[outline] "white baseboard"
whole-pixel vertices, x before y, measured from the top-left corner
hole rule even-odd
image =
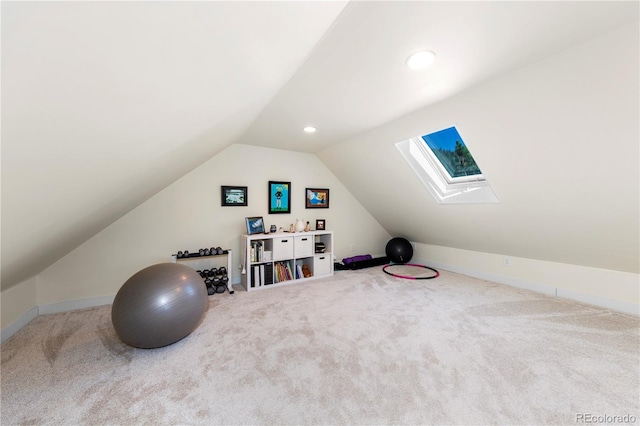
[[[5,328],[1,330],[0,337],[0,344],[12,336],[27,324],[39,315],[58,313],[99,306],[112,304],[115,298],[115,294],[109,296],[105,296],[76,300],[62,302],[42,305],[34,307]],[[241,284],[241,277],[237,276],[232,278],[232,284]]]
[[[34,307],[22,315],[15,321],[0,331],[0,343],[2,343],[16,333],[23,327],[39,315],[66,312],[74,310],[112,304],[116,295],[113,295],[62,302],[37,306]]]
[[[551,296],[568,299],[619,312],[633,315],[640,316],[640,305],[632,303],[607,298],[600,296],[555,287],[540,283],[533,282],[478,270],[419,259],[415,259],[411,262],[425,265],[485,280],[510,286],[529,290]]]
[[[0,331],[0,343],[4,343],[5,341],[16,333],[23,327],[39,315],[39,310],[37,306],[35,306],[6,327]]]
[[[556,296],[556,291],[555,287],[529,281],[501,275],[479,270],[434,262],[427,261],[420,259],[415,259],[411,262],[414,262],[457,273],[489,281],[534,291],[540,293],[551,296]]]
[[[110,296],[105,296],[69,301],[43,305],[39,305],[39,315],[46,314],[66,312],[79,309],[83,309],[98,306],[112,304],[115,298],[115,294]]]
[[[628,302],[621,301],[583,293],[573,291],[567,289],[557,288],[557,296],[563,298],[569,299],[592,305],[609,309],[614,311],[640,316],[640,305],[635,304]]]
[[[37,315],[65,312],[74,310],[112,304],[115,298],[115,295],[110,295],[108,296],[104,296],[84,299],[68,301],[50,304],[42,305],[39,306]],[[240,276],[232,278],[232,284],[240,284],[241,282]]]

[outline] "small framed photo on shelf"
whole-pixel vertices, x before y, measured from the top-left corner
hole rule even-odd
[[[325,221],[324,219],[317,219],[316,222],[316,230],[326,230],[326,226]]]
[[[247,186],[221,186],[221,206],[248,206],[247,191]]]
[[[305,208],[329,208],[329,189],[324,189],[306,188],[306,199]]]
[[[256,234],[264,233],[264,224],[263,217],[246,217],[246,222],[247,232],[249,235]]]
[[[268,214],[290,213],[291,203],[290,195],[291,193],[291,182],[269,181],[269,207]]]

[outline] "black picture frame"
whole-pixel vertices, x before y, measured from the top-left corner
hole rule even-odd
[[[317,219],[316,222],[316,230],[326,230],[326,221],[323,219]]]
[[[287,214],[291,212],[291,182],[281,181],[269,181],[269,194],[268,201],[269,199],[268,214]]]
[[[329,208],[329,189],[310,188],[306,188],[305,193],[305,208],[309,209],[320,208]]]
[[[221,186],[221,206],[248,206],[248,188],[245,186]]]
[[[263,217],[246,217],[245,219],[247,230],[247,234],[250,235],[264,233],[264,222]]]

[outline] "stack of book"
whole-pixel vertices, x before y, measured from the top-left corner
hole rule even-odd
[[[304,278],[303,272],[302,269],[302,265],[298,264],[296,264],[296,279]]]
[[[273,266],[270,262],[265,264],[251,266],[251,287],[258,287],[273,284]]]
[[[263,245],[262,241],[252,241],[251,243],[250,260],[253,264],[255,262],[259,262],[263,261]]]
[[[282,262],[276,262],[274,265],[274,275],[276,283],[285,281],[293,279],[293,275],[291,265],[289,261]]]

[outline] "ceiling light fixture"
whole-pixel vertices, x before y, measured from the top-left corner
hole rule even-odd
[[[308,126],[303,128],[304,132],[308,133],[312,133],[316,132],[317,129],[314,127],[312,126]]]
[[[430,66],[435,60],[435,53],[431,51],[420,51],[413,54],[408,57],[405,63],[410,70],[419,70],[424,69]]]

